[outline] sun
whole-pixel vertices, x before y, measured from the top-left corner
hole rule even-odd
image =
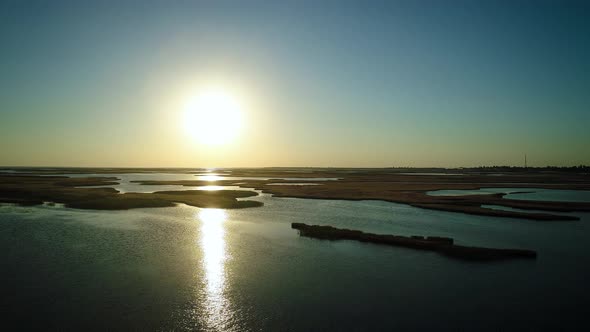
[[[226,90],[219,88],[210,88],[204,90],[197,94],[187,103],[185,111],[184,124],[186,130],[188,134],[202,144],[207,145],[221,145],[226,144],[234,140],[241,129],[243,122],[242,110],[236,97]]]

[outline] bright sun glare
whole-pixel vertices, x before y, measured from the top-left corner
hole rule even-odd
[[[242,126],[242,111],[239,102],[233,95],[222,89],[211,89],[205,90],[193,97],[186,106],[185,113],[184,124],[188,134],[201,143],[207,145],[219,145],[226,144],[234,140]]]

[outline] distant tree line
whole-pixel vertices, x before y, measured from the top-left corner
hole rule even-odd
[[[403,167],[390,167],[393,169],[401,171],[420,172],[439,172],[459,170],[463,171],[484,172],[517,172],[521,171],[534,172],[563,172],[586,173],[590,173],[590,166],[585,165],[571,166],[554,166],[534,167],[510,166],[505,165],[503,166],[486,166],[470,167],[448,168],[425,168]]]
[[[555,166],[533,167],[513,166],[483,166],[467,168],[460,168],[463,169],[471,170],[488,171],[525,171],[540,171],[538,172],[547,171],[572,172],[590,172],[590,166],[582,165],[576,166]]]

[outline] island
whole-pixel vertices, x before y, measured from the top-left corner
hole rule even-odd
[[[433,251],[446,256],[457,259],[475,261],[489,261],[521,258],[528,259],[535,259],[537,255],[536,251],[521,249],[503,249],[455,245],[453,238],[430,236],[426,237],[422,236],[383,235],[363,232],[358,230],[342,229],[330,226],[312,225],[301,223],[292,223],[291,227],[298,230],[300,235],[306,237],[329,240],[349,240],[409,248],[423,250]]]

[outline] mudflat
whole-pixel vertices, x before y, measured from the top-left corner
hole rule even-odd
[[[151,193],[120,193],[112,188],[88,188],[84,186],[101,186],[118,184],[117,178],[107,177],[72,178],[56,176],[6,175],[0,177],[0,202],[24,205],[37,205],[47,201],[57,203],[61,203],[70,208],[105,210],[123,210],[136,208],[165,207],[173,206],[177,203],[182,203],[193,206],[207,208],[224,208],[228,209],[254,207],[261,206],[262,202],[243,200],[236,199],[259,195],[253,191],[239,191],[233,190],[211,191],[190,190],[184,191],[162,191]]]
[[[267,179],[228,179],[213,181],[192,180],[174,181],[136,181],[148,185],[171,185],[200,186],[211,184],[226,186],[239,186],[245,188],[252,188],[281,197],[318,199],[361,200],[380,200],[406,204],[422,208],[489,216],[519,218],[541,221],[577,220],[578,217],[551,213],[558,212],[590,211],[590,202],[558,202],[508,199],[504,198],[505,194],[492,194],[453,196],[431,196],[426,192],[436,190],[473,190],[483,188],[493,188],[516,187],[575,190],[590,190],[590,177],[587,173],[548,171],[541,170],[535,171],[519,170],[502,173],[473,170],[452,171],[436,169],[412,169],[413,172],[385,169],[298,169],[234,169],[222,175],[232,177],[255,177]],[[494,205],[525,210],[539,210],[548,212],[532,212],[510,211],[487,208],[481,205]],[[300,178],[305,178],[317,185],[292,185],[301,182]],[[324,181],[326,178],[335,179]],[[295,180],[283,180],[287,178]]]
[[[501,188],[505,187],[577,190],[590,190],[590,176],[586,171],[542,169],[399,169],[301,168],[267,168],[221,169],[206,174],[216,174],[225,178],[203,180],[196,177],[204,172],[191,169],[144,169],[108,168],[40,169],[17,169],[20,173],[0,175],[0,202],[10,202],[22,204],[38,204],[44,201],[63,203],[70,207],[104,209],[125,209],[129,208],[171,206],[178,202],[200,207],[239,208],[259,206],[263,203],[236,199],[256,195],[254,191],[201,191],[197,190],[147,193],[128,193],[120,194],[112,188],[84,188],[84,186],[113,185],[119,180],[115,177],[68,178],[57,174],[177,173],[195,174],[195,180],[155,180],[133,181],[145,185],[180,185],[189,187],[210,185],[225,186],[235,186],[254,189],[280,197],[317,199],[360,200],[379,200],[407,204],[421,208],[499,217],[520,218],[541,221],[557,221],[578,220],[576,216],[558,214],[554,212],[590,211],[590,202],[561,202],[507,199],[503,193],[455,196],[428,196],[427,191],[442,190],[473,190],[483,188]],[[486,204],[517,209],[526,211],[511,211],[487,208]],[[301,185],[302,180],[313,185]]]

